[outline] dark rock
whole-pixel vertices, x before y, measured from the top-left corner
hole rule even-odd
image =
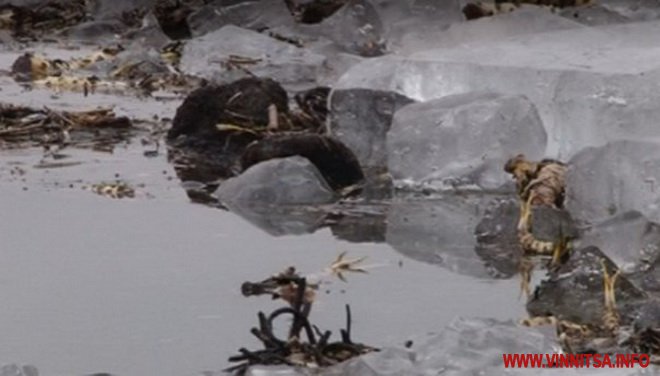
[[[608,272],[611,276],[618,268],[611,260],[596,247],[587,247],[573,251],[568,260],[555,271],[551,273],[549,279],[542,281],[527,304],[527,310],[531,316],[543,316],[552,315],[559,318],[583,324],[591,323],[599,325],[602,321],[604,292],[603,287],[603,268],[600,260],[605,262]],[[645,298],[646,294],[638,290],[626,277],[619,275],[615,286],[617,306],[622,307],[632,302]]]
[[[332,15],[350,0],[284,0],[291,13],[298,22],[312,24],[319,23]]]
[[[257,78],[246,78],[224,85],[210,85],[193,91],[176,111],[172,127],[168,133],[168,139],[173,139],[181,135],[192,135],[208,137],[218,136],[217,124],[229,124],[247,128],[265,128],[268,123],[268,108],[272,103],[276,106],[279,112],[288,112],[288,100],[286,91],[274,80]]]
[[[365,177],[357,159],[350,149],[338,140],[331,137],[315,134],[282,134],[265,138],[248,146],[241,158],[241,165],[243,169],[247,169],[251,166],[263,161],[275,158],[281,158],[298,155],[307,158],[316,166],[332,188],[336,190],[361,182]]]
[[[329,113],[328,104],[328,100],[331,88],[327,87],[318,87],[298,93],[294,97],[295,100],[299,108],[313,119],[320,125],[325,124],[327,118]]]
[[[394,92],[356,88],[337,90],[333,91],[330,100],[330,132],[349,147],[356,155],[363,166],[376,167],[383,167],[387,166],[386,141],[386,136],[390,128],[394,114],[398,110],[404,106],[413,102],[412,99]]]

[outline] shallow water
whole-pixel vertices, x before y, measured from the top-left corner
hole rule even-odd
[[[206,370],[218,370],[227,366],[226,359],[240,347],[258,347],[249,333],[259,310],[271,310],[279,305],[266,299],[241,297],[240,284],[247,280],[257,281],[294,264],[303,272],[319,271],[342,251],[348,251],[351,257],[368,256],[369,275],[348,275],[349,283],[333,282],[313,310],[313,321],[323,328],[338,330],[344,325],[344,303],[351,304],[354,320],[354,338],[369,344],[401,346],[408,338],[439,330],[455,316],[516,319],[524,316],[524,301],[518,299],[518,280],[483,280],[461,275],[440,267],[410,259],[383,243],[350,243],[336,239],[327,228],[310,235],[274,237],[232,213],[190,202],[163,154],[151,159],[143,156],[143,151],[152,147],[135,142],[118,146],[112,154],[82,150],[66,150],[70,159],[81,164],[59,168],[34,168],[41,160],[40,148],[0,152],[0,205],[4,214],[0,220],[1,245],[0,290],[4,307],[0,311],[0,361],[35,364],[44,375],[79,375],[102,371],[120,375],[195,375]],[[117,176],[137,186],[137,198],[118,200],[98,196],[83,188],[94,182],[111,181]],[[18,165],[25,171],[24,175],[10,174]]]

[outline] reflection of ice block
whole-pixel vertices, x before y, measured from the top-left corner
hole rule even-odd
[[[414,99],[424,101],[449,95],[481,90],[525,96],[536,105],[549,136],[547,155],[567,159],[585,146],[602,145],[608,141],[623,137],[639,139],[660,138],[660,129],[656,121],[660,116],[660,91],[657,86],[660,79],[660,47],[656,37],[660,31],[660,22],[616,25],[600,28],[580,28],[521,36],[504,40],[421,52],[405,57],[387,56],[356,65],[341,78],[335,89],[362,88],[395,91]]]
[[[507,159],[521,152],[533,160],[541,158],[546,146],[546,133],[534,105],[524,97],[485,93],[470,93],[450,96],[422,103],[411,104],[396,112],[391,128],[387,135],[388,168],[394,179],[441,187],[449,183],[453,185],[473,185],[483,189],[497,189],[511,180],[502,170]]]
[[[484,262],[475,252],[476,239],[474,233],[476,227],[481,218],[483,209],[492,198],[488,197],[467,197],[455,195],[449,195],[439,200],[409,201],[394,202],[388,211],[386,241],[397,251],[413,259],[432,264],[437,264],[457,273],[482,278],[499,277],[499,272],[486,267]]]
[[[570,160],[566,181],[567,199],[566,206],[576,220],[580,222],[597,223],[617,214],[632,210],[639,211],[651,221],[660,223],[660,212],[657,207],[660,200],[660,144],[652,142],[626,141],[617,141],[601,147],[585,149]]]

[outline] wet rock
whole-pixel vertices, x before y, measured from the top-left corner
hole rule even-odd
[[[387,135],[388,168],[394,179],[441,188],[449,186],[476,186],[482,189],[499,189],[510,180],[502,171],[502,167],[512,154],[522,153],[534,159],[540,159],[543,155],[547,137],[535,106],[524,97],[478,92],[451,96],[422,103],[409,104],[395,113],[391,128]]]
[[[660,179],[660,149],[656,142],[628,141],[616,141],[600,147],[586,149],[570,160],[566,180],[566,206],[577,221],[587,223],[597,223],[607,219],[613,215],[632,210],[639,211],[652,222],[660,222],[659,199],[657,192]]]
[[[331,137],[315,134],[299,134],[291,133],[271,136],[248,146],[241,158],[241,165],[243,169],[247,169],[256,164],[274,158],[283,158],[297,155],[304,157],[316,166],[331,188],[336,190],[359,183],[364,179],[364,175],[357,159],[351,151],[339,141]]]
[[[185,45],[180,65],[183,72],[224,83],[237,77],[251,76],[270,77],[285,85],[293,87],[307,88],[316,85],[316,78],[324,68],[325,57],[307,50],[253,31],[231,25],[227,25],[218,30],[191,40]]]
[[[382,168],[387,168],[386,138],[395,112],[404,106],[413,102],[411,99],[394,92],[389,92],[356,88],[354,89],[346,89],[333,91],[330,101],[331,110],[330,115],[330,132],[349,147],[356,155],[363,166]]]
[[[296,20],[298,22],[310,24],[316,24],[331,16],[350,0],[285,0],[289,10]]]
[[[477,225],[474,231],[476,238],[476,243],[475,252],[486,264],[500,272],[503,277],[510,277],[517,274],[520,260],[523,254],[523,249],[521,248],[517,233],[517,225],[520,209],[517,198],[502,198],[494,200],[488,204],[483,217]]]
[[[288,25],[292,25],[294,21],[287,8],[283,0],[215,0],[205,5],[192,13],[188,18],[188,22],[192,35],[196,37],[206,34],[228,25],[233,25],[247,29],[258,31]]]
[[[570,240],[578,238],[580,234],[576,225],[568,211],[547,206],[537,206],[532,208],[532,227],[531,231],[535,238],[542,241],[547,241],[556,242],[565,239]]]
[[[542,281],[527,304],[527,310],[531,316],[544,316],[551,315],[581,324],[591,323],[598,324],[602,323],[603,305],[603,268],[600,260],[604,261],[609,273],[614,273],[618,268],[611,260],[596,247],[585,247],[572,252],[569,259],[550,275],[549,279]],[[646,295],[638,289],[624,276],[619,276],[616,283],[616,297],[617,305],[621,307],[636,300],[643,299]]]
[[[221,202],[230,207],[249,203],[257,205],[319,204],[328,203],[334,201],[335,195],[318,170],[308,159],[298,156],[294,156],[289,158],[273,159],[257,164],[246,170],[240,175],[223,183],[216,193]]]
[[[325,125],[329,113],[328,102],[331,88],[323,86],[310,89],[310,90],[300,92],[295,95],[294,98],[299,108],[305,113],[313,118],[315,122],[321,125]]]
[[[180,135],[201,136],[198,138],[207,138],[217,136],[219,131],[216,125],[221,124],[229,124],[249,128],[259,127],[265,128],[268,123],[268,108],[272,103],[276,106],[279,112],[288,112],[288,99],[286,91],[275,81],[270,79],[247,78],[223,85],[209,85],[196,90],[189,94],[177,110],[174,118],[172,127],[168,133],[168,139],[174,139]]]
[[[428,200],[403,200],[393,202],[388,212],[386,240],[394,249],[410,258],[420,261],[441,266],[457,273],[483,278],[501,277],[500,272],[491,265],[487,265],[474,251],[476,246],[475,229],[483,215],[484,209],[493,197],[479,197],[455,195],[448,195],[438,199]]]

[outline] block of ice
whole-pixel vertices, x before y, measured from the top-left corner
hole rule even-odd
[[[181,60],[181,69],[186,73],[220,81],[226,81],[228,77],[234,78],[236,73],[242,74],[246,70],[257,76],[272,78],[284,85],[295,86],[299,85],[303,88],[310,86],[316,86],[316,77],[321,73],[325,60],[323,56],[256,32],[231,25],[229,25],[208,34],[192,39],[185,45]]]
[[[658,143],[637,141],[616,141],[600,147],[586,149],[570,160],[566,180],[566,207],[577,221],[587,223],[597,223],[617,214],[632,210],[640,211],[652,222],[660,222],[660,211],[658,207],[660,200],[659,190],[660,174],[660,147]]]
[[[430,0],[371,0],[377,10],[383,25],[383,31],[388,51],[399,53],[421,49],[419,47],[432,45],[433,40],[440,36],[449,25],[462,22],[464,18],[458,0],[446,0],[442,1]]]
[[[584,246],[595,246],[599,248],[618,265],[625,272],[636,272],[642,269],[647,262],[656,258],[660,255],[660,225],[650,221],[637,211],[629,211],[617,215],[592,227],[583,233],[580,239],[580,244]]]
[[[365,89],[348,89],[344,90],[335,90],[332,94],[330,100],[330,132],[349,147],[355,154],[363,167],[370,167],[385,168],[387,163],[387,157],[385,141],[395,112],[402,107],[411,103],[411,99],[394,92],[377,91]]]
[[[286,7],[284,1],[280,0],[244,0],[240,1],[216,0],[203,6],[188,16],[188,23],[193,36],[199,36],[218,29],[227,25],[233,25],[253,30],[261,30],[271,28],[277,26],[290,25],[294,22],[293,18]]]
[[[534,160],[541,158],[546,146],[546,133],[534,105],[525,97],[475,92],[447,97],[408,105],[395,113],[391,128],[387,135],[387,162],[389,171],[395,180],[409,181],[435,187],[451,185],[475,185],[483,189],[497,189],[511,180],[503,171],[504,164],[511,156],[522,153]]]
[[[317,25],[301,25],[300,30],[306,32],[324,36],[331,40],[346,51],[352,53],[362,56],[378,56],[383,54],[385,44],[383,26],[380,17],[373,4],[368,0],[351,0],[331,16],[327,18]]]
[[[420,101],[479,90],[526,96],[538,109],[549,136],[547,155],[567,159],[586,146],[600,145],[622,137],[639,139],[660,138],[660,130],[655,121],[660,115],[660,91],[656,89],[660,76],[660,47],[653,36],[660,32],[660,21],[609,26],[600,28],[578,28],[514,37],[501,41],[467,45],[416,53],[406,57],[387,56],[359,64],[349,70],[337,83],[336,89],[359,88],[394,91]]]
[[[228,206],[249,204],[260,205],[268,204],[275,205],[300,204],[322,204],[334,201],[335,195],[317,168],[306,158],[296,156],[280,159],[274,159],[259,163],[249,168],[240,175],[230,179],[221,184],[216,193],[222,203]]]
[[[552,13],[545,9],[535,6],[523,6],[517,11],[465,22],[454,22],[443,30],[438,30],[437,25],[433,28],[408,28],[398,39],[393,36],[389,36],[391,49],[395,52],[405,54],[437,48],[448,48],[461,45],[480,44],[516,36],[585,27],[579,23]]]

